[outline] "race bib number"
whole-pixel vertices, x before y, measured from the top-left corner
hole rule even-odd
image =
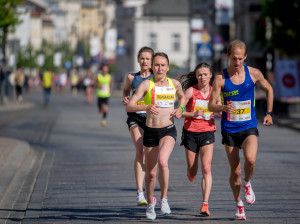
[[[228,113],[227,116],[227,120],[230,121],[238,121],[236,122],[242,121],[246,121],[251,120],[251,101],[249,100],[245,101],[234,101],[232,102],[234,107],[235,107],[235,112],[233,113]]]
[[[102,93],[109,93],[109,85],[105,84],[100,86],[102,87],[100,88]]]
[[[170,107],[174,106],[175,96],[175,92],[174,88],[170,87],[155,87],[155,104],[157,104],[161,107]]]
[[[198,119],[210,120],[213,114],[213,112],[210,112],[208,109],[208,101],[206,100],[201,100],[197,99],[195,103],[194,113],[195,112],[199,110],[203,110],[203,112],[202,116],[195,117]]]
[[[142,100],[141,100],[137,102],[137,105],[145,105],[145,102]],[[138,111],[135,113],[141,114],[142,113],[146,113],[146,111]]]

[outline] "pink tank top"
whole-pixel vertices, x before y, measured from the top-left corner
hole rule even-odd
[[[209,94],[205,99],[202,95],[198,88],[198,85],[194,85],[193,88],[193,92],[192,96],[186,106],[186,110],[189,112],[193,112],[199,110],[197,109],[201,109],[204,111],[203,116],[197,117],[198,118],[194,117],[185,118],[184,124],[184,128],[188,131],[193,132],[202,132],[215,131],[216,127],[214,121],[214,113],[210,112],[207,107],[212,88],[210,85],[210,89]]]

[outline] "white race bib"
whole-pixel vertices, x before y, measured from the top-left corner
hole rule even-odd
[[[213,112],[210,112],[208,109],[208,102],[207,100],[203,100],[197,99],[195,103],[194,112],[195,112],[199,110],[203,110],[203,112],[202,116],[195,117],[198,119],[210,120],[212,116]]]
[[[174,106],[175,96],[175,91],[173,87],[155,87],[155,104],[157,104],[161,107],[172,107]]]
[[[137,105],[145,105],[145,104],[144,100],[141,100],[137,102]],[[141,114],[142,113],[146,113],[146,111],[138,111],[135,113]]]
[[[100,86],[101,92],[104,93],[109,93],[109,85],[108,84],[104,84]]]
[[[233,113],[228,113],[227,116],[227,120],[230,121],[246,121],[251,120],[251,100],[246,100],[248,101],[232,101],[234,108],[235,108],[235,112]]]

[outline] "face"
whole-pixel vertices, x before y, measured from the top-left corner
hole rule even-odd
[[[234,50],[233,48],[231,55],[227,55],[228,59],[229,57],[230,62],[230,66],[234,68],[235,70],[239,70],[243,65],[244,60],[246,59],[247,55],[245,55],[245,50],[241,48],[235,48]]]
[[[102,68],[102,72],[106,74],[107,72],[108,74],[108,69],[109,71],[108,66],[103,66]]]
[[[147,52],[144,52],[140,53],[140,54],[138,58],[138,62],[140,66],[141,70],[147,70],[151,68],[151,65],[152,57],[151,53]]]
[[[156,56],[154,59],[152,67],[153,71],[155,76],[159,78],[165,77],[167,73],[169,70],[169,66],[168,62],[166,58],[161,56]]]
[[[195,75],[198,81],[198,85],[199,84],[204,86],[209,85],[210,80],[212,76],[212,75],[209,68],[202,67],[197,70],[196,69],[196,73]]]

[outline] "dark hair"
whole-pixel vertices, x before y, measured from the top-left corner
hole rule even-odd
[[[188,88],[197,84],[198,82],[197,78],[196,77],[196,71],[201,68],[207,68],[211,71],[209,72],[212,73],[212,70],[210,65],[204,62],[199,64],[198,64],[193,71],[187,74],[181,76],[179,79],[181,83],[183,90],[187,90]]]
[[[145,46],[143,47],[139,50],[139,51],[137,55],[137,58],[139,58],[141,53],[146,52],[150,53],[152,58],[153,58],[154,52],[154,50],[152,48]]]
[[[229,46],[227,48],[227,54],[230,56],[233,50],[237,48],[244,49],[245,51],[245,55],[247,55],[247,49],[246,45],[243,41],[239,40],[235,40],[231,42],[230,42]]]
[[[159,56],[163,57],[167,59],[168,64],[169,66],[169,59],[167,54],[163,52],[156,52],[153,57],[152,60],[152,64],[153,66],[154,58],[158,56]]]

